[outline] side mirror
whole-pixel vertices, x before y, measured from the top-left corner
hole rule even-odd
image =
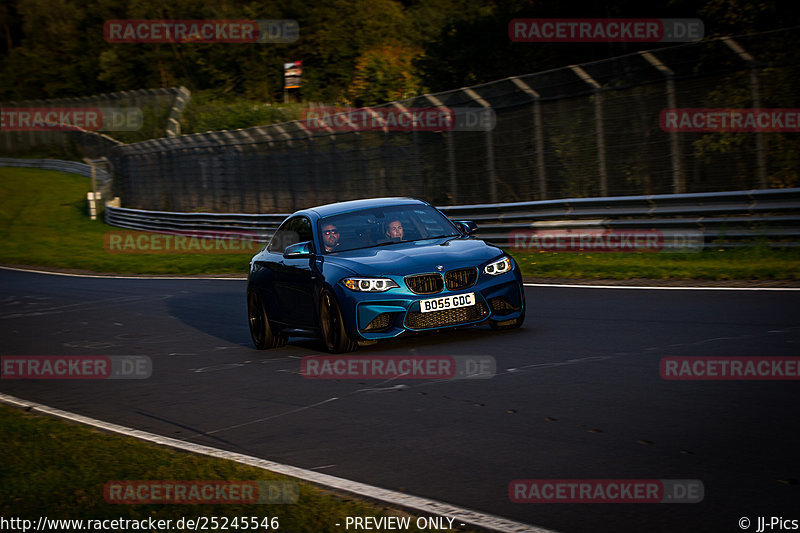
[[[473,221],[455,221],[456,224],[462,232],[466,235],[471,235],[478,231],[478,225]]]
[[[285,248],[283,256],[285,258],[293,258],[306,257],[311,255],[310,246],[310,241],[306,241],[290,245]]]

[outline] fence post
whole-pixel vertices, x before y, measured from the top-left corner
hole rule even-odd
[[[485,133],[486,143],[487,165],[487,169],[489,176],[489,194],[491,203],[497,203],[497,179],[495,163],[493,139],[493,132],[492,128],[488,128]],[[491,109],[491,105],[471,88],[462,88],[461,90],[476,101],[483,109]]]
[[[264,211],[264,201],[265,193],[271,189],[273,174],[269,173],[267,163],[272,151],[274,148],[274,142],[272,136],[270,135],[267,127],[258,127],[253,129],[261,138],[266,139],[270,153],[265,154],[258,159],[260,166],[259,171],[264,170],[262,178],[268,179],[260,179],[258,183],[259,205],[259,210]],[[274,189],[272,192],[272,210],[276,209],[278,204],[277,197]],[[263,140],[259,144],[264,145]]]
[[[318,203],[316,194],[319,187],[319,165],[312,133],[303,123],[300,119],[292,123],[306,136],[306,144],[308,156],[305,160],[306,166],[305,176],[313,176],[311,182],[306,182],[306,190],[303,195],[305,205],[317,205]],[[309,159],[312,166],[311,172],[308,172]]]
[[[686,189],[685,180],[682,165],[682,160],[677,131],[671,131],[669,134],[670,139],[673,173],[673,193],[678,194],[685,193]],[[677,107],[674,83],[674,72],[655,57],[652,53],[644,51],[640,53],[649,63],[663,74],[666,78],[667,96],[667,103],[668,109],[676,109]]]
[[[293,211],[297,209],[297,201],[293,179],[293,156],[294,149],[293,138],[283,127],[286,123],[274,124],[270,127],[277,130],[279,134],[285,138],[286,154],[286,171],[285,173],[286,183],[288,187],[288,195],[291,199],[291,206],[290,210]]]
[[[758,66],[754,57],[746,51],[735,41],[729,37],[723,37],[722,40],[733,52],[746,62],[749,66],[751,96],[753,103],[753,108],[758,109],[761,107],[760,94],[760,87],[758,79]],[[763,132],[757,130],[755,133],[756,147],[757,169],[759,181],[759,188],[763,189],[767,188],[767,178],[765,148],[764,141]]]
[[[412,155],[413,179],[421,185],[422,197],[428,197],[430,193],[427,189],[425,180],[423,179],[420,162],[419,135],[417,128],[413,128],[411,133],[412,137]],[[398,102],[393,102],[392,105],[405,114],[410,114],[408,108]]]
[[[96,208],[97,194],[96,171],[95,165],[94,165],[92,160],[87,158],[83,158],[84,161],[90,168],[92,192],[88,194],[89,206],[90,220],[96,220],[97,209]]]
[[[539,192],[540,200],[547,200],[547,187],[544,160],[544,153],[542,129],[540,102],[540,94],[523,81],[516,77],[511,77],[511,81],[519,88],[533,99],[534,140],[537,154],[537,165]]]
[[[456,172],[454,147],[455,143],[454,134],[454,129],[450,129],[445,132],[445,134],[448,156],[448,168],[450,187],[452,202],[454,205],[458,203],[458,184]],[[438,98],[433,95],[428,94],[423,96],[435,106],[440,109],[450,110]]]
[[[600,179],[600,195],[604,197],[609,196],[607,175],[603,115],[601,86],[587,73],[580,67],[572,64],[569,68],[585,82],[594,89],[595,105],[595,116],[598,168]]]
[[[178,90],[171,108],[166,130],[167,136],[177,136],[181,134],[180,118],[181,118],[183,111],[189,100],[191,93],[187,88],[182,86]]]

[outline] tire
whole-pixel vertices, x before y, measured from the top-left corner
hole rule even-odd
[[[320,324],[322,332],[322,339],[327,350],[331,353],[343,353],[355,351],[358,347],[358,343],[350,339],[345,330],[341,313],[338,303],[333,293],[329,289],[324,289],[320,296]]]
[[[256,348],[260,350],[280,347],[286,344],[287,338],[273,333],[270,326],[266,311],[260,296],[255,290],[250,290],[247,296],[249,328],[253,342]]]

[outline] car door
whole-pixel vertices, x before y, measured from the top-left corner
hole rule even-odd
[[[287,246],[300,242],[313,241],[311,222],[306,216],[297,216],[287,221],[275,234],[268,250],[272,256],[271,265],[273,274],[276,302],[282,322],[295,327],[307,327],[313,325],[315,308],[314,291],[314,277],[312,271],[312,267],[314,259],[314,243],[311,244],[312,255],[293,258],[287,258],[282,255]]]

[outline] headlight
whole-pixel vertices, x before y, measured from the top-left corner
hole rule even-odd
[[[503,274],[512,270],[513,268],[513,264],[512,260],[508,256],[493,262],[489,264],[484,267],[484,273],[490,275],[498,275]]]
[[[384,292],[390,289],[400,287],[397,283],[388,278],[360,278],[352,277],[341,280],[341,283],[346,287],[351,290],[359,292]]]

